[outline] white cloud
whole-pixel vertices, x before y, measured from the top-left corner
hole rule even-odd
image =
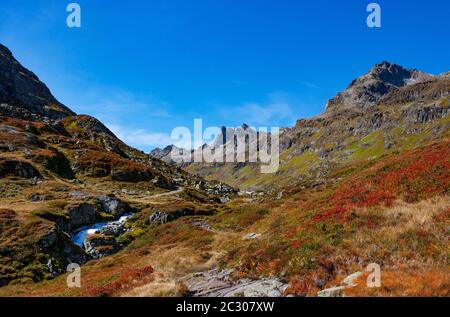
[[[156,147],[164,147],[173,143],[169,134],[147,130],[141,126],[147,126],[149,122],[153,122],[157,120],[172,118],[168,111],[170,105],[163,101],[158,100],[150,95],[145,95],[135,94],[119,88],[94,84],[86,87],[83,84],[84,91],[82,95],[77,98],[71,92],[67,99],[76,100],[77,104],[73,107],[69,106],[79,114],[89,114],[99,119],[120,139],[127,144],[141,150],[148,151]],[[79,81],[84,84],[87,82],[82,77]]]
[[[127,144],[141,149],[148,150],[157,147],[164,147],[168,145],[174,143],[169,134],[151,132],[144,129],[132,129],[119,125],[106,123],[105,125],[120,139]]]

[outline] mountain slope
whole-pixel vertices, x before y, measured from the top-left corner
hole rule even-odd
[[[277,195],[281,193],[284,187],[291,187],[305,182],[314,185],[325,181],[331,169],[354,162],[377,159],[385,155],[403,151],[449,135],[450,81],[447,75],[435,76],[428,75],[415,70],[407,70],[400,66],[384,62],[375,66],[366,74],[354,80],[347,90],[339,94],[329,102],[326,111],[316,117],[298,120],[294,127],[283,129],[280,135],[280,168],[277,173],[268,175],[260,174],[257,164],[248,163],[208,164],[197,163],[188,165],[185,170],[210,179],[219,180],[246,190],[260,190]]]
[[[24,118],[42,118],[59,119],[75,114],[71,110],[56,100],[46,85],[41,82],[36,75],[22,66],[13,56],[9,49],[0,44],[0,113],[17,116]]]
[[[72,262],[82,264],[94,257],[106,256],[118,251],[134,239],[134,235],[122,236],[129,231],[123,224],[113,223],[118,229],[86,239],[82,249],[71,239],[75,231],[98,223],[118,221],[124,214],[136,214],[154,204],[169,205],[175,208],[174,213],[183,215],[211,209],[217,204],[233,196],[237,190],[218,182],[209,182],[150,156],[125,144],[97,119],[84,115],[77,115],[54,98],[47,87],[32,73],[18,63],[7,48],[0,46],[0,269],[0,287],[12,283],[27,283],[55,277],[65,271],[66,265]]]

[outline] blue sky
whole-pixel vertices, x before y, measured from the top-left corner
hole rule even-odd
[[[376,0],[382,7],[382,26],[379,30],[366,27],[366,6],[371,1],[355,0],[336,1],[266,0],[151,0],[118,1],[78,0],[82,10],[82,26],[79,30],[66,27],[66,0],[2,0],[0,8],[0,42],[10,48],[18,60],[37,74],[49,87],[57,98],[76,112],[96,116],[128,143],[146,151],[170,143],[169,133],[177,126],[193,127],[193,118],[202,118],[205,126],[238,126],[244,122],[254,126],[292,126],[298,118],[310,117],[323,111],[326,101],[348,85],[356,77],[366,72],[373,64],[385,60],[433,73],[450,71],[450,1],[440,0],[416,1],[408,0]]]

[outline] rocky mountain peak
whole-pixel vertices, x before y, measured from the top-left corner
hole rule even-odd
[[[160,148],[156,148],[151,151],[149,155],[153,158],[155,158],[164,162],[173,164],[182,162],[180,158],[180,160],[173,159],[172,154],[175,153],[181,153],[183,149],[178,147],[172,144],[167,146],[162,149]]]
[[[373,66],[367,73],[356,79],[349,85],[347,89],[340,93],[335,97],[328,101],[327,106],[327,110],[357,107],[366,107],[371,106],[377,102],[383,97],[395,89],[419,82],[430,80],[435,76],[413,69],[407,69],[399,65],[384,61]]]
[[[393,64],[385,61],[375,65],[369,72],[372,77],[385,83],[393,85],[397,87],[401,87],[405,85],[409,79],[414,76],[414,71],[405,68],[399,65]]]
[[[10,50],[4,46],[0,44],[0,114],[38,121],[46,119],[58,120],[74,114],[71,110],[56,100],[46,85],[40,81],[36,75],[21,65],[14,57]]]

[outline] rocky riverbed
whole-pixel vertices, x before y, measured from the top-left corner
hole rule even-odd
[[[121,216],[118,220],[109,222],[101,222],[79,228],[71,234],[71,239],[73,243],[81,247],[94,258],[97,258],[117,252],[120,247],[116,241],[116,238],[125,233],[127,229],[125,226],[126,220],[132,216],[132,213],[128,213]]]

